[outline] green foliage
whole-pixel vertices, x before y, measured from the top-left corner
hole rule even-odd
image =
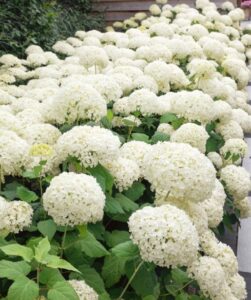
[[[72,35],[79,29],[102,29],[103,25],[103,19],[102,15],[94,16],[90,14],[92,7],[91,0],[76,1],[58,0],[60,1],[49,0],[45,1],[41,0],[2,0],[0,3],[0,16],[1,20],[0,39],[0,55],[7,53],[12,53],[19,56],[23,56],[24,54],[25,48],[32,44],[39,44],[44,50],[48,49],[58,40],[63,39]]]

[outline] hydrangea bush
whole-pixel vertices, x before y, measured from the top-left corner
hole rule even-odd
[[[45,51],[35,44],[26,49],[26,60],[8,54],[0,56],[0,298],[7,300],[156,300],[245,300],[247,295],[244,279],[238,274],[238,262],[231,248],[220,241],[218,236],[251,213],[248,196],[251,186],[249,173],[240,165],[248,150],[243,136],[251,131],[251,109],[246,88],[250,75],[249,67],[251,46],[250,27],[240,28],[240,22],[244,17],[243,11],[228,2],[224,2],[220,11],[209,0],[196,0],[196,9],[183,4],[173,6],[160,0],[150,7],[150,16],[140,13],[122,23],[117,22],[104,33],[97,31],[77,31],[75,36],[55,43],[52,51]]]

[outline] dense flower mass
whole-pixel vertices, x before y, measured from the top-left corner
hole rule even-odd
[[[138,245],[142,257],[145,261],[152,262],[158,265],[167,267],[172,266],[185,266],[190,265],[192,261],[196,258],[198,247],[198,236],[195,228],[187,216],[182,210],[170,205],[165,205],[156,208],[146,207],[134,213],[129,220],[129,228],[133,242]]]
[[[76,174],[71,172],[69,173],[62,173],[58,176],[53,178],[50,185],[47,189],[43,196],[43,204],[45,209],[58,225],[80,225],[90,223],[94,223],[102,219],[105,200],[105,196],[97,182],[93,177],[83,174]]]
[[[1,296],[9,300],[19,294],[18,287],[29,286],[29,295],[23,299],[78,299],[86,300],[109,299],[158,299],[165,295],[173,299],[244,300],[247,296],[244,279],[238,274],[237,260],[231,248],[218,240],[218,234],[243,218],[251,217],[249,194],[251,187],[250,174],[240,165],[249,151],[243,134],[251,132],[251,107],[248,101],[247,83],[250,79],[251,53],[250,25],[244,26],[240,24],[244,17],[243,11],[227,1],[218,9],[216,4],[206,0],[196,0],[196,9],[185,4],[171,5],[165,0],[157,0],[149,9],[150,15],[140,12],[122,22],[116,22],[104,32],[80,30],[72,37],[56,42],[51,51],[45,51],[37,45],[31,45],[25,50],[26,58],[22,59],[8,53],[0,57],[0,220],[1,251],[6,255],[0,261],[0,276]]]

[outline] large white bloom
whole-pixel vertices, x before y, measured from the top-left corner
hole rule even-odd
[[[76,157],[84,167],[95,167],[97,164],[110,159],[112,157],[115,159],[119,151],[120,141],[118,137],[114,135],[111,131],[97,126],[92,127],[90,126],[75,126],[75,127],[62,135],[58,140],[56,146],[56,151],[58,155],[58,159],[62,162],[66,160],[69,156]]]
[[[19,232],[24,230],[24,228],[29,226],[30,225],[32,220],[33,210],[31,206],[27,203],[23,201],[16,201],[8,202],[2,197],[0,197],[0,208],[1,212],[0,213],[1,217],[0,224],[0,236],[2,232],[3,234],[12,233],[19,233]]]
[[[227,164],[233,164],[231,163],[239,164],[241,163],[241,159],[245,157],[246,156],[248,152],[248,148],[247,144],[244,140],[240,139],[228,139],[220,150],[220,152],[224,160],[224,163]]]
[[[105,162],[104,165],[110,172],[114,178],[115,184],[119,191],[122,191],[127,189],[132,186],[133,182],[139,179],[140,175],[140,170],[138,164],[133,160],[121,157],[117,157],[119,158],[108,161]]]
[[[208,218],[208,223],[209,227],[213,228],[217,227],[222,220],[223,216],[223,208],[225,203],[226,195],[223,187],[219,180],[215,179],[215,187],[210,197],[202,202],[201,205],[205,210],[207,214]]]
[[[151,151],[145,156],[145,165],[144,176],[151,184],[153,188],[159,193],[163,195],[162,203],[165,203],[165,196],[168,202],[168,200],[199,202],[204,200],[210,196],[214,187],[215,181],[215,170],[210,160],[196,149],[187,144],[164,142],[152,146]]]
[[[23,169],[26,165],[28,161],[28,156],[29,146],[27,142],[21,138],[17,136],[14,132],[6,130],[0,130],[0,164],[1,180],[3,179],[2,176],[9,175],[15,176],[21,174]]]
[[[189,274],[197,281],[202,291],[206,296],[210,296],[211,299],[215,299],[217,295],[221,293],[221,291],[226,284],[226,281],[224,272],[220,264],[217,259],[209,257],[210,256],[204,256],[202,257],[201,257],[191,265],[188,269]]]
[[[65,226],[68,225],[72,226],[77,225],[81,225],[89,223],[94,223],[103,219],[103,210],[105,203],[105,196],[95,178],[89,175],[64,172],[53,178],[49,186],[43,196],[43,205],[48,214],[52,217],[56,224]]]
[[[246,198],[250,189],[250,174],[242,167],[233,165],[229,165],[221,169],[220,176],[221,180],[225,183],[227,191],[235,198],[237,199],[241,199]]]
[[[92,86],[78,82],[72,82],[63,87],[59,89],[58,93],[52,98],[48,105],[45,109],[45,116],[50,122],[59,124],[68,123],[70,124],[76,121],[85,120],[99,120],[106,115],[107,111],[106,107],[106,103],[102,96]]]
[[[61,135],[60,131],[57,128],[50,124],[29,124],[23,131],[23,138],[30,144],[43,143],[51,145],[55,144],[58,139]]]
[[[246,285],[245,279],[240,275],[237,273],[228,280],[228,283],[234,296],[238,299],[241,300],[245,300],[247,296]]]
[[[203,126],[197,125],[193,123],[189,123],[185,124],[180,127],[172,134],[171,139],[172,142],[182,143],[186,143],[198,149],[203,153],[205,153],[206,149],[206,143],[209,136],[207,132]]]
[[[94,67],[92,66],[99,68],[97,69],[102,69],[106,67],[108,65],[109,59],[106,53],[102,48],[94,46],[83,46],[75,49],[75,55],[79,57],[80,59],[80,64],[87,68]]]
[[[129,230],[131,233],[131,239],[139,248],[142,259],[149,262],[153,262],[157,265],[166,267],[173,266],[186,266],[191,264],[196,259],[198,247],[198,237],[197,232],[186,213],[179,209],[171,205],[164,205],[160,207],[145,207],[133,213],[129,219]]]
[[[181,117],[183,117],[190,121],[194,121],[196,120],[202,123],[207,123],[211,121],[214,117],[213,106],[214,102],[210,96],[200,91],[194,91],[190,92],[186,91],[182,91],[175,94],[170,100],[171,107],[170,110],[174,113]]]

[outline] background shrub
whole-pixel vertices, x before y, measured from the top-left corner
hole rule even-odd
[[[0,55],[7,53],[11,53],[21,57],[23,56],[25,48],[31,44],[39,44],[44,50],[49,49],[56,41],[70,36],[74,34],[76,30],[83,29],[87,30],[92,29],[100,29],[104,26],[103,15],[91,15],[92,4],[90,0],[76,0],[72,1],[68,0],[49,1],[37,0],[0,0]]]

